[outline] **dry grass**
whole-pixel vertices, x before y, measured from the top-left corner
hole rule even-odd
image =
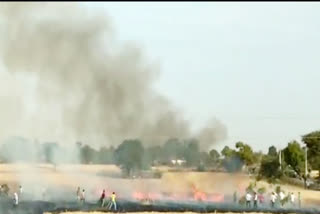
[[[97,176],[97,173],[103,173],[119,175],[120,169],[112,165],[59,165],[56,171],[53,166],[48,164],[33,165],[23,164],[0,164],[0,184],[6,183],[15,189],[20,181],[23,181],[24,185],[31,184],[44,184],[48,186],[54,186],[64,188],[76,189],[77,185],[83,187],[92,192],[100,191],[102,188],[111,189],[119,193],[118,195],[121,196],[121,192],[142,191],[153,192],[167,192],[182,193],[189,192],[194,184],[199,189],[209,193],[222,193],[231,194],[236,190],[240,191],[240,194],[244,193],[245,189],[252,180],[247,175],[239,174],[204,172],[166,172],[169,168],[162,168],[163,174],[162,179],[123,179],[104,176]],[[301,192],[303,202],[311,202],[320,204],[320,191],[305,190],[298,187],[288,185],[284,185],[283,188],[286,192]],[[269,192],[275,188],[264,182],[258,182],[259,186],[265,186]]]

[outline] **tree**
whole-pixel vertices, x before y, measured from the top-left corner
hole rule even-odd
[[[235,151],[231,149],[227,146],[225,146],[221,152],[221,154],[225,157],[231,157],[235,152]]]
[[[90,162],[95,162],[95,158],[97,157],[97,153],[94,149],[87,145],[86,145],[82,147],[80,151],[80,158],[82,163],[87,164],[92,163]]]
[[[162,152],[162,159],[167,162],[170,162],[172,158],[173,159],[182,159],[184,158],[185,148],[184,144],[177,139],[178,138],[173,138],[166,141],[167,142],[163,145]]]
[[[101,164],[110,164],[114,163],[114,161],[113,152],[114,152],[112,148],[101,147],[99,151],[98,152],[98,162]]]
[[[162,152],[162,148],[159,146],[152,146],[147,148],[146,149],[145,155],[146,157],[146,161],[151,165],[157,164],[161,159]]]
[[[209,152],[209,156],[210,164],[213,165],[217,165],[219,163],[220,155],[218,151],[214,149],[213,149]]]
[[[304,160],[305,162],[304,152],[300,145],[297,141],[293,141],[287,144],[289,145],[283,150],[284,157],[284,161],[300,176],[302,175],[304,167]]]
[[[236,152],[235,154],[231,155],[230,157],[226,157],[223,161],[222,163],[224,168],[229,172],[237,172],[241,170],[243,166],[243,162]]]
[[[142,169],[143,165],[144,153],[144,148],[142,145],[141,141],[136,139],[137,140],[126,140],[121,143],[115,151],[115,160],[117,164],[118,165],[122,168],[125,174],[125,175],[130,176],[134,170],[138,170]]]
[[[35,144],[27,139],[22,137],[9,137],[1,146],[0,152],[1,154],[1,158],[6,162],[12,162],[19,161],[32,162],[37,161],[37,153]]]
[[[278,154],[277,150],[275,146],[270,146],[268,150],[268,155],[271,156],[277,156]]]
[[[254,154],[250,146],[241,142],[237,142],[236,145],[237,150],[238,148],[238,152],[237,152],[239,156],[242,160],[247,166],[252,165],[254,162]]]
[[[200,151],[198,141],[194,139],[189,140],[185,141],[185,146],[186,144],[184,155],[186,162],[187,165],[190,166],[198,166],[200,163]]]
[[[200,166],[204,168],[209,167],[214,164],[212,162],[212,161],[210,157],[209,153],[205,152],[200,152],[200,165],[198,165],[198,167]]]
[[[55,156],[58,152],[58,149],[59,147],[57,143],[45,143],[41,146],[43,146],[43,150],[44,154],[45,162],[55,165],[53,166],[56,168],[57,161],[55,157]]]
[[[272,156],[268,155],[265,155],[262,159],[258,177],[258,179],[265,178],[266,178],[270,181],[274,181],[274,180],[279,178],[282,176],[282,172],[280,170],[280,164],[277,157]]]
[[[319,170],[320,172],[320,131],[314,131],[303,136],[302,139],[308,150],[307,149],[308,163],[311,165],[312,169]]]
[[[243,166],[243,161],[239,156],[239,155],[235,150],[231,149],[227,146],[225,146],[221,152],[221,153],[224,157],[224,158],[222,162],[223,167],[229,172],[236,172],[241,170]]]

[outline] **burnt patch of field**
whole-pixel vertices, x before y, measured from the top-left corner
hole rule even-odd
[[[213,204],[215,203],[179,202],[167,202],[163,201],[151,204],[143,204],[133,201],[122,201],[124,200],[118,202],[118,210],[115,212],[128,213],[151,212],[158,212],[179,213],[184,212],[207,213],[241,213],[245,212],[252,213],[275,213],[290,214],[288,213],[314,214],[319,213],[320,209],[312,208],[305,208],[301,209],[293,208],[286,209],[282,208],[261,207],[256,209],[252,208],[247,208],[240,206],[235,206],[231,204],[221,203]],[[105,207],[101,208],[97,203],[93,202],[82,204],[76,202],[64,201],[49,202],[43,201],[25,201],[21,203],[16,207],[13,207],[13,203],[2,201],[0,205],[0,213],[9,214],[42,214],[46,213],[57,214],[68,212],[111,212]]]

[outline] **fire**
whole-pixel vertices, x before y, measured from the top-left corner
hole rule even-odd
[[[193,194],[194,201],[195,200],[201,201],[205,201],[207,200],[207,196],[206,193],[203,192],[199,190],[193,185],[192,186],[194,196]]]
[[[155,192],[151,192],[135,191],[131,193],[131,197],[132,198],[138,201],[140,201],[144,203],[147,202],[147,203],[152,202],[159,200],[180,201],[186,201],[193,200],[197,201],[214,202],[216,203],[225,201],[224,200],[224,195],[215,193],[216,194],[209,194],[199,189],[194,185],[192,185],[192,191],[188,193],[184,192],[175,193],[163,192],[159,193]],[[107,188],[100,188],[93,190],[93,192],[92,193],[98,197],[100,197],[102,193],[102,190],[105,189],[105,194],[107,198],[112,192]],[[129,195],[126,196],[122,195],[122,197],[126,197],[128,196],[130,197]]]
[[[137,192],[133,192],[132,197],[137,200],[142,201],[153,201],[161,199],[161,195],[157,193],[149,193]]]
[[[137,200],[142,200],[146,198],[145,194],[144,194],[141,192],[134,192],[133,194],[133,198]]]
[[[132,193],[132,198],[139,201],[144,202],[151,202],[157,200],[162,200],[181,201],[194,200],[198,201],[215,202],[223,202],[224,200],[224,195],[222,194],[208,194],[198,189],[193,185],[192,184],[192,189],[193,191],[190,196],[189,194],[167,193],[160,194],[160,193],[149,192],[147,193],[139,191],[136,191]]]
[[[223,202],[224,200],[224,195],[222,194],[206,194],[205,192],[201,191],[198,189],[193,185],[192,186],[193,192],[193,196],[194,200],[201,201],[219,202]]]
[[[224,195],[222,194],[215,194],[211,195],[209,200],[212,202],[223,202],[224,200]]]

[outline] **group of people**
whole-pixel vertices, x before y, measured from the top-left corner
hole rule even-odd
[[[77,193],[75,194],[77,194],[77,198],[78,202],[83,203],[85,202],[85,191],[83,188],[82,192],[79,186],[77,189]]]
[[[295,206],[296,205],[295,198],[296,197],[293,192],[290,193],[286,196],[283,191],[280,191],[278,195],[276,192],[272,192],[270,198],[271,207],[274,208],[278,203],[282,207],[284,206],[286,202],[289,202],[291,206]],[[252,200],[253,202],[253,207],[256,208],[258,207],[258,203],[261,204],[265,203],[264,202],[264,198],[262,194],[258,194],[257,192],[253,192],[253,195],[252,193],[248,191],[245,196],[246,206],[248,208],[252,207],[251,206]],[[301,202],[300,193],[299,191],[298,196],[299,207],[301,207]]]
[[[113,192],[110,197],[110,200],[107,206],[107,207],[110,211],[113,207],[116,212],[117,209],[116,196],[115,192]],[[103,207],[105,206],[106,197],[105,196],[105,191],[104,189],[99,200],[99,202],[102,208]]]
[[[20,184],[18,191],[15,191],[13,194],[13,205],[14,207],[18,206],[19,202],[19,199],[20,201],[22,196],[23,190],[23,189],[21,185]],[[10,197],[9,194],[9,187],[6,185],[1,185],[0,188],[0,195],[5,195],[6,197]]]
[[[113,192],[110,197],[110,200],[108,204],[107,203],[107,207],[110,211],[112,208],[116,211],[117,209],[116,196],[115,192]],[[78,187],[77,192],[77,199],[81,204],[85,203],[85,191],[84,189],[81,191],[80,187]],[[104,207],[106,203],[106,194],[105,190],[103,190],[101,195],[99,199],[99,203],[101,207]]]
[[[280,191],[278,195],[276,192],[272,192],[271,197],[271,206],[274,207],[275,207],[276,203],[278,202],[282,208],[284,206],[286,202],[288,202],[292,205],[290,206],[295,206],[296,204],[295,199],[296,197],[293,192],[290,193],[286,196],[283,191]],[[298,194],[298,206],[301,207],[301,196],[299,191]]]
[[[253,197],[250,192],[247,192],[245,197],[246,199],[246,207],[249,208],[251,207],[251,202],[252,198],[254,199],[253,200],[254,208],[257,208],[258,204],[258,199],[261,199],[259,200],[261,204],[263,201],[262,196],[261,198],[262,194],[259,198],[258,195],[255,191]]]

